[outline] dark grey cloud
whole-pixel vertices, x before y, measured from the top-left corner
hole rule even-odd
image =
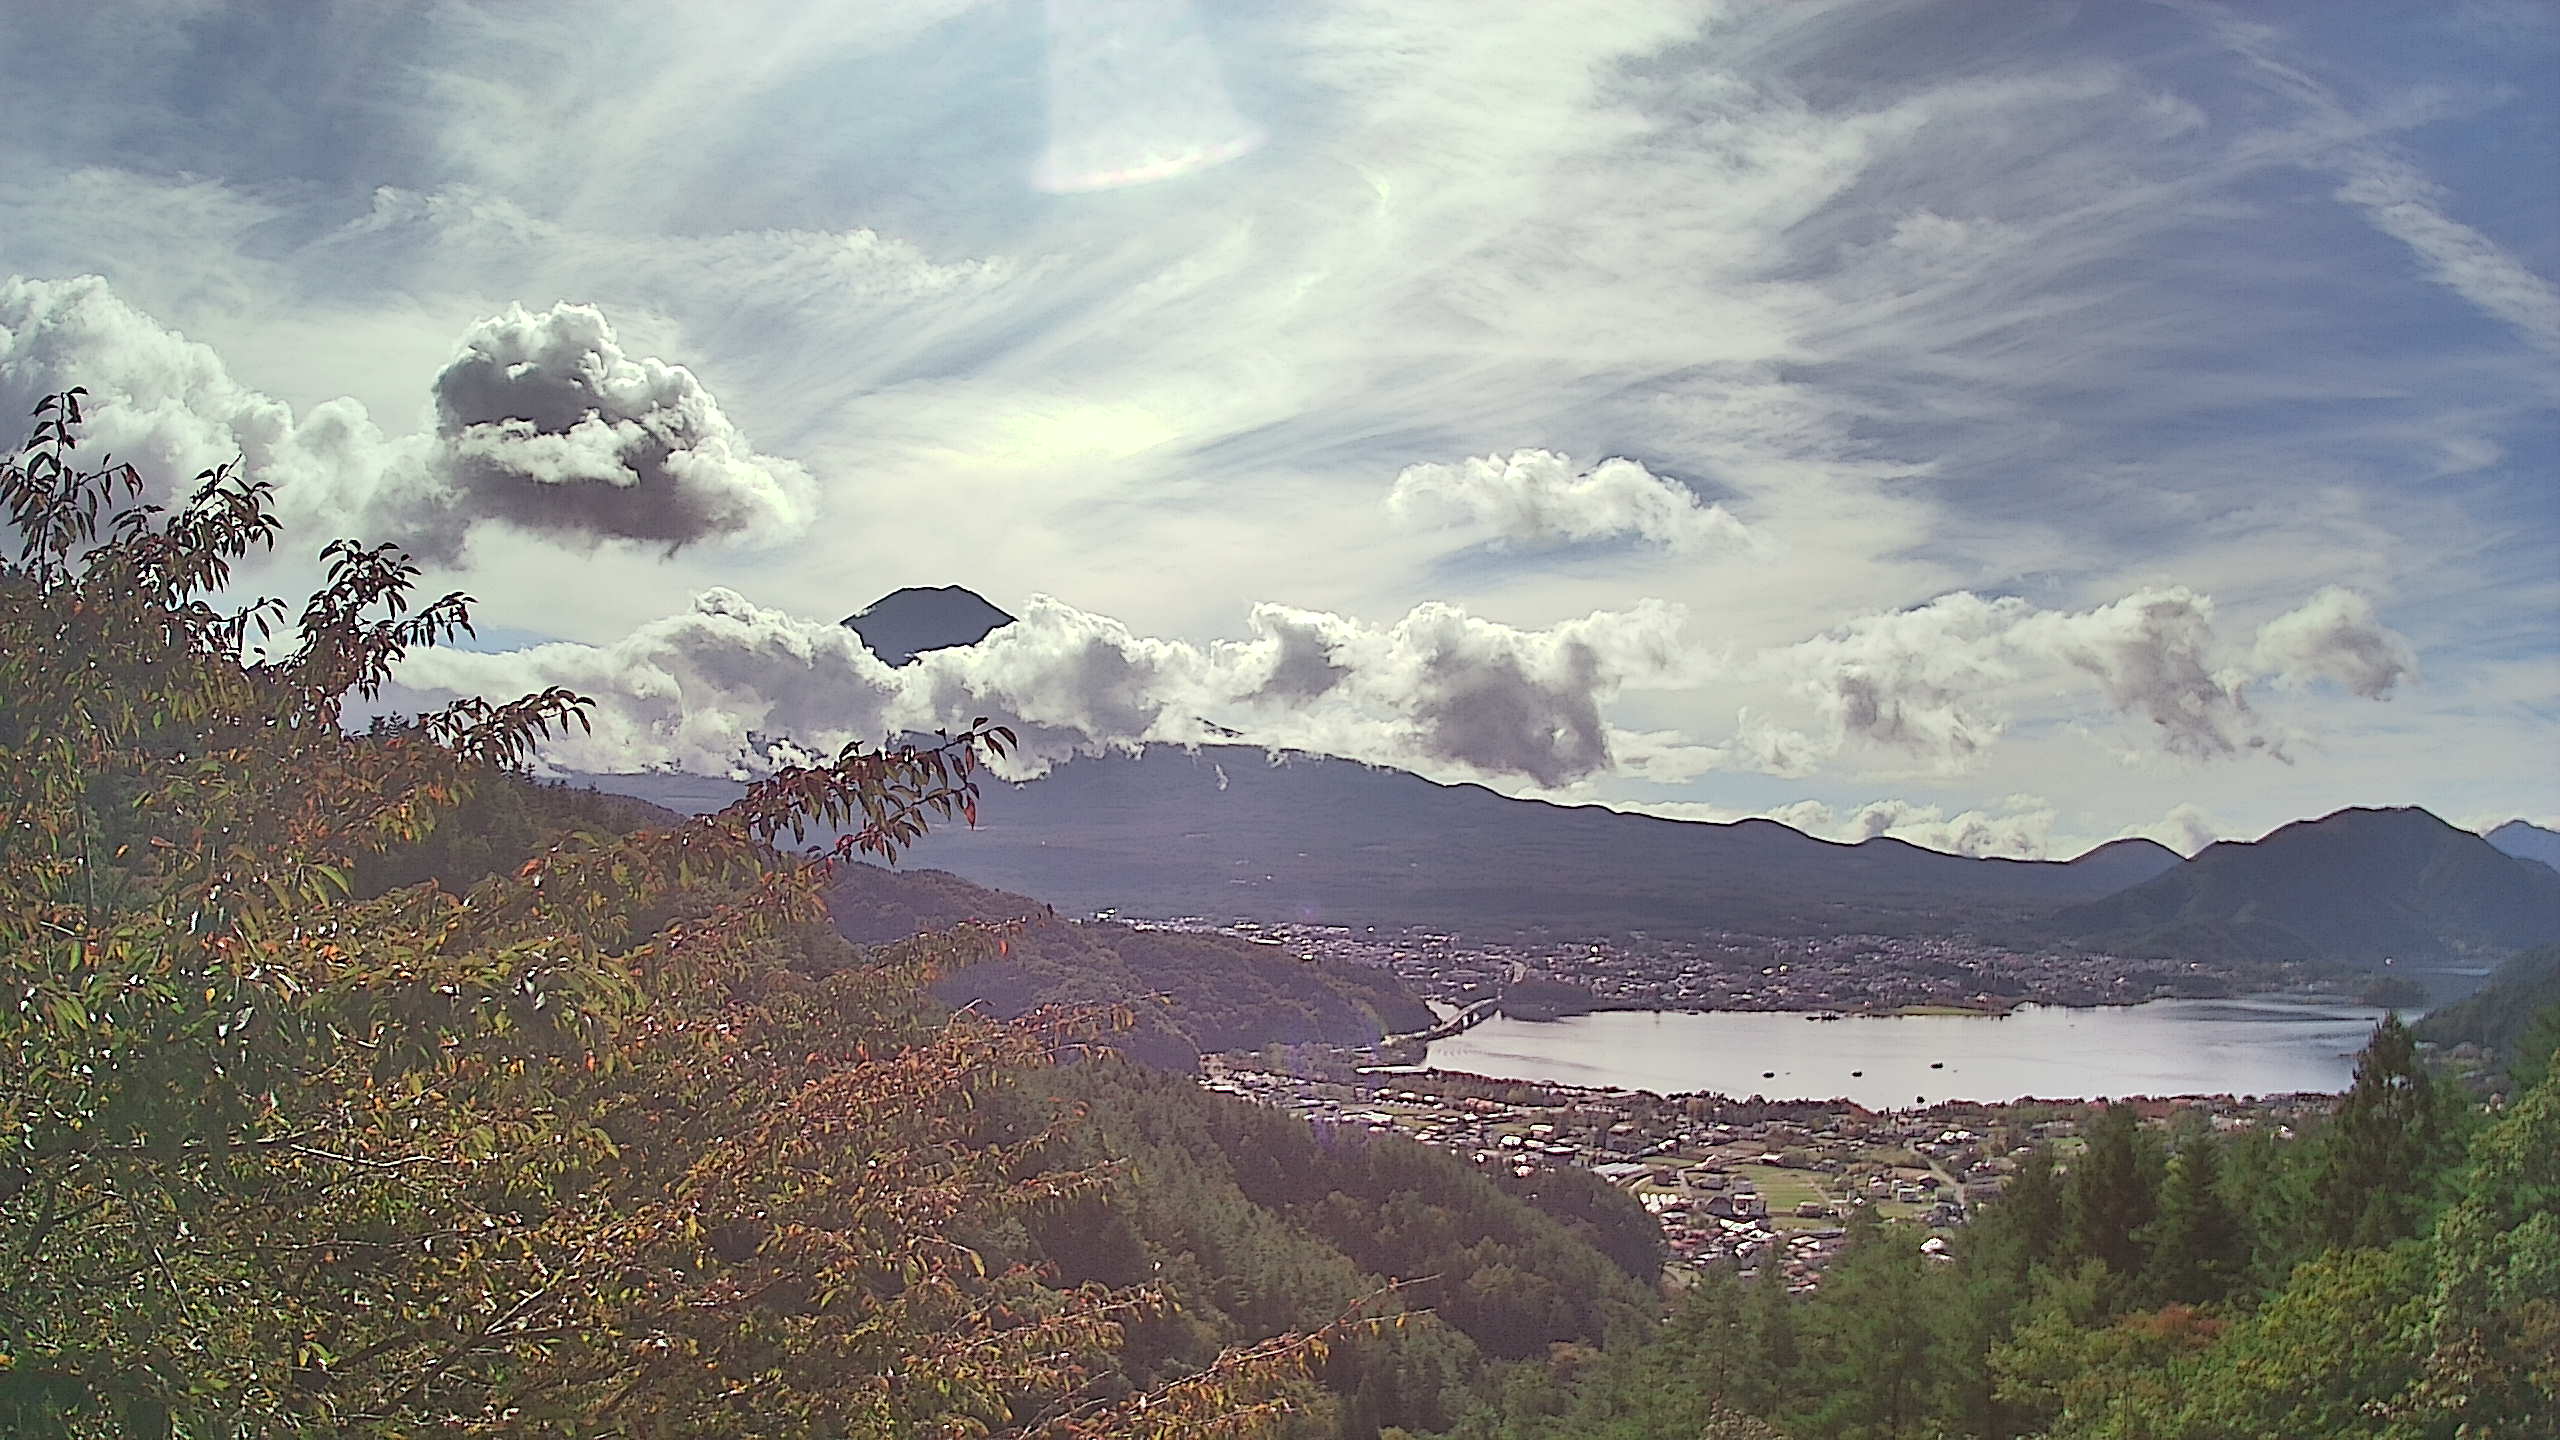
[[[1426,615],[1411,633],[1417,683],[1411,708],[1415,738],[1424,754],[1499,774],[1520,775],[1547,787],[1561,785],[1607,769],[1612,761],[1608,729],[1598,708],[1604,667],[1594,646],[1576,637],[1558,637],[1552,644],[1531,649],[1514,643],[1511,636],[1451,612]]]
[[[517,305],[472,327],[433,384],[436,413],[434,444],[406,493],[393,497],[421,520],[421,539],[458,550],[470,526],[488,519],[559,537],[629,540],[675,548],[706,541],[788,537],[809,519],[808,482],[798,465],[758,454],[694,375],[683,366],[626,354],[602,313],[589,306],[560,304],[538,314]]]
[[[1257,697],[1287,701],[1313,700],[1330,692],[1348,677],[1349,669],[1335,660],[1333,644],[1319,618],[1278,610],[1257,618],[1273,647],[1273,657],[1267,677],[1256,690]]]
[[[458,560],[477,526],[496,523],[582,544],[619,539],[674,550],[694,543],[779,541],[797,535],[810,520],[812,483],[797,463],[760,454],[686,367],[625,353],[606,318],[592,307],[563,304],[535,313],[518,306],[471,326],[431,386],[436,422],[428,433],[387,437],[360,403],[341,397],[302,411],[236,380],[217,353],[130,305],[97,275],[52,280],[0,275],[0,407],[22,417],[41,395],[76,386],[89,390],[88,445],[136,464],[164,499],[204,469],[236,460],[278,485],[279,503],[294,523],[399,543],[434,561]]]

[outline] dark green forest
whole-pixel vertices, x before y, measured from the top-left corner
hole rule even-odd
[[[2126,1106],[2107,1109],[2067,1164],[2041,1150],[1940,1262],[1923,1255],[1918,1232],[1864,1218],[1816,1292],[1794,1298],[1721,1269],[1703,1275],[1650,1343],[1608,1354],[1569,1382],[1521,1377],[1498,1412],[1467,1421],[1454,1433],[1484,1440],[1652,1440],[1723,1434],[1882,1440],[1886,1437],[2052,1437],[2058,1440],[2218,1440],[2320,1436],[2400,1440],[2548,1436],[2560,1405],[2560,1086],[2547,1079],[2492,1114],[2430,1074],[2406,1028],[2391,1020],[2378,1031],[2336,1116],[2306,1135],[2219,1134],[2200,1120],[2145,1127]]]
[[[2445,1047],[2472,1045],[2482,1048],[2502,1073],[2523,1089],[2547,1071],[2549,1057],[2560,1048],[2560,943],[2522,952],[2502,963],[2475,993],[2426,1014],[2413,1028],[2420,1039]]]

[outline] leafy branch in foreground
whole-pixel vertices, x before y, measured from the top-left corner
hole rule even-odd
[[[936,822],[975,817],[974,766],[1012,738],[981,723],[929,746],[859,750],[775,776],[726,812],[632,833],[579,829],[485,878],[367,888],[357,878],[417,848],[588,707],[561,689],[348,733],[346,702],[377,695],[406,651],[470,632],[467,596],[411,604],[418,571],[397,549],[339,541],[282,657],[248,649],[284,608],[216,609],[235,562],[278,538],[265,484],[215,470],[174,509],[140,505],[131,468],[77,464],[78,391],[40,406],[35,441],[0,471],[18,558],[0,566],[0,1275],[0,1431],[35,1436],[914,1436],[1184,1434],[1254,1422],[1307,1346],[1246,1351],[1149,1400],[1110,1393],[1111,1356],[1139,1291],[1057,1287],[1025,1267],[985,1264],[967,1236],[1088,1192],[1101,1173],[1043,1165],[1043,1136],[987,1139],[979,1108],[1058,1043],[1040,1023],[937,1016],[918,987],[978,952],[972,935],[925,936],[856,963],[824,927],[820,887],[836,859],[895,855]],[[776,853],[782,835],[840,837],[805,861]],[[1102,1408],[1051,1420],[1067,1397],[1100,1395]]]

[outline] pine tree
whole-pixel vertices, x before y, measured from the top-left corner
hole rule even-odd
[[[2077,1256],[2101,1260],[2121,1278],[2139,1277],[2146,1258],[2138,1235],[2156,1211],[2157,1171],[2154,1155],[2147,1154],[2137,1112],[2128,1106],[2110,1105],[2088,1130],[2086,1151],[2071,1169],[2065,1195],[2066,1230],[2071,1251]]]
[[[2460,1141],[2458,1116],[2417,1055],[2415,1038],[2395,1014],[2384,1018],[2360,1055],[2351,1086],[2316,1148],[2312,1162],[2306,1228],[2315,1247],[2385,1245],[2418,1232],[2441,1181],[2441,1170]]]
[[[2226,1299],[2245,1271],[2248,1255],[2245,1230],[2222,1193],[2221,1145],[2208,1128],[2199,1125],[2183,1138],[2169,1164],[2160,1199],[2160,1213],[2152,1228],[2146,1287],[2156,1300],[2196,1303]]]
[[[2064,1188],[2050,1151],[2040,1145],[2021,1163],[2018,1171],[2001,1191],[1998,1205],[1991,1212],[1999,1225],[2016,1236],[2027,1260],[2036,1263],[2052,1262],[2059,1254],[2065,1239],[2066,1221]]]
[[[1784,1388],[1793,1381],[1802,1357],[1797,1335],[1795,1308],[1775,1257],[1765,1260],[1751,1288],[1751,1322],[1771,1385]]]
[[[1913,1229],[1853,1223],[1850,1245],[1830,1263],[1810,1312],[1818,1324],[1813,1336],[1818,1400],[1810,1418],[1818,1430],[1879,1437],[1922,1434],[1938,1368],[1938,1333],[1931,1320],[1940,1307]]]
[[[2560,1003],[2543,1007],[2527,1023],[2504,1062],[2510,1091],[2519,1097],[2533,1090],[2553,1071],[2555,1056],[2560,1056]]]

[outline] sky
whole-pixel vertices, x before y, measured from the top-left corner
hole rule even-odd
[[[2062,855],[2128,833],[2190,850],[2352,804],[2421,804],[2460,824],[2560,820],[2560,13],[2540,4],[1442,3],[1438,0],[913,0],[873,4],[89,4],[1,14],[0,407],[85,385],[91,450],[136,463],[163,497],[229,459],[275,481],[288,537],[238,588],[298,595],[327,539],[396,540],[477,605],[480,640],[408,660],[391,698],[406,707],[567,684],[597,699],[596,727],[545,752],[555,767],[745,772],[861,739],[989,716],[1023,732],[1025,773],[1095,750],[1220,740],[1334,754],[1525,795],[1710,820],[1767,814],[1836,839],[1887,833],[1967,854]],[[981,644],[889,671],[835,622],[898,586],[962,584],[1022,618]]]

